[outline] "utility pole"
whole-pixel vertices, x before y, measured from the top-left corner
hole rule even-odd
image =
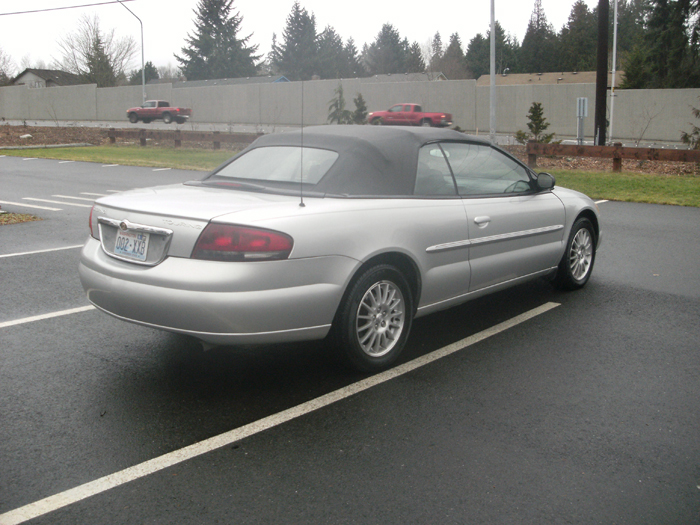
[[[491,24],[490,47],[490,141],[495,143],[496,113],[496,100],[495,77],[495,0],[491,0]]]
[[[596,95],[594,128],[595,130],[595,145],[605,145],[606,141],[606,114],[608,71],[608,30],[609,8],[609,0],[599,0],[598,5],[598,37],[597,60]]]

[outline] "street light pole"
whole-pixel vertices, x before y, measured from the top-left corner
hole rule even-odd
[[[495,0],[491,0],[491,17],[490,54],[490,141],[495,142],[496,114],[496,100],[495,77]]]
[[[616,62],[617,40],[618,10],[618,1],[614,0],[614,19],[613,42],[612,71],[612,81],[611,92],[610,113],[609,139],[612,143],[613,129],[614,104],[615,100],[616,74]]]
[[[144,41],[143,30],[143,24],[140,18],[124,4],[123,5],[122,0],[116,0],[125,8],[139,21],[141,28],[141,44],[142,66],[142,103],[145,103],[146,98],[145,79]]]

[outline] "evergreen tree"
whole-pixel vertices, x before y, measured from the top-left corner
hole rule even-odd
[[[327,26],[324,30],[318,37],[318,70],[317,72],[321,79],[342,78],[346,76],[347,66],[344,46],[341,38],[331,26]]]
[[[465,57],[466,59],[467,66],[476,79],[481,76],[490,72],[490,40],[486,38],[481,34],[479,33],[470,40]]]
[[[544,116],[542,104],[538,102],[533,102],[530,108],[527,116],[529,121],[527,125],[529,130],[529,134],[520,130],[515,135],[516,140],[521,143],[526,143],[531,139],[543,143],[550,143],[555,135],[554,133],[548,134],[544,133],[550,125]]]
[[[145,78],[145,82],[148,83],[149,81],[159,79],[160,77],[158,70],[151,61],[145,62],[145,72],[144,76]],[[132,71],[129,77],[129,84],[134,85],[142,85],[142,69]]]
[[[353,113],[349,110],[345,109],[345,102],[342,84],[340,82],[334,92],[336,96],[329,103],[329,107],[328,122],[332,124],[334,123],[339,124],[353,124]]]
[[[428,66],[429,71],[434,72],[441,72],[441,62],[443,54],[443,46],[440,33],[438,31],[434,36],[431,45],[431,55],[430,60]]]
[[[540,0],[535,0],[535,6],[532,14],[520,49],[519,58],[519,69],[524,72],[534,73],[535,72],[547,72],[556,70],[556,53],[557,39],[552,27],[547,20]]]
[[[596,69],[597,57],[597,16],[589,10],[584,0],[577,0],[573,6],[566,25],[562,28],[559,37],[557,69],[563,71],[591,71]]]
[[[518,61],[519,45],[516,39],[506,34],[500,23],[496,21],[495,25],[496,43],[496,74],[502,74],[507,70],[512,73],[518,72]],[[465,57],[467,67],[475,79],[480,77],[479,76],[490,73],[490,29],[485,37],[478,33],[470,42]]]
[[[366,77],[366,72],[362,63],[353,39],[349,37],[344,47],[345,71],[342,78],[359,77]]]
[[[315,16],[300,6],[299,1],[294,2],[291,13],[287,17],[286,26],[282,34],[283,42],[278,45],[273,43],[271,58],[272,65],[291,80],[310,80],[318,71],[318,36],[316,30]]]
[[[251,76],[256,74],[255,61],[261,58],[255,54],[258,46],[247,46],[252,34],[240,39],[237,35],[241,28],[242,18],[239,14],[232,11],[233,0],[200,0],[195,11],[196,17],[194,34],[189,34],[186,40],[188,45],[182,48],[182,56],[175,55],[183,75],[189,80],[197,80]]]
[[[441,59],[441,70],[449,80],[453,80],[471,78],[467,67],[464,53],[462,49],[461,41],[457,33],[453,33],[450,37],[450,41]]]
[[[402,41],[398,31],[390,24],[384,24],[381,30],[378,34],[374,42],[367,47],[362,57],[366,68],[370,75],[383,74],[404,73],[406,64],[407,54],[406,46],[407,41]]]
[[[86,57],[86,70],[81,76],[85,82],[97,84],[97,87],[111,87],[117,85],[117,76],[106,52],[105,47],[101,34],[98,33],[94,35],[91,48]]]
[[[422,55],[422,51],[420,46],[418,42],[414,42],[410,47],[408,51],[406,62],[406,73],[421,73],[425,72],[426,68],[424,60]]]
[[[352,119],[354,124],[364,124],[367,122],[367,118],[368,112],[366,102],[363,97],[361,93],[358,93],[356,98],[353,101],[356,108],[352,115]]]

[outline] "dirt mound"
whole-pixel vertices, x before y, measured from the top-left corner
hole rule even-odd
[[[45,127],[23,126],[15,126],[7,125],[0,125],[0,146],[28,146],[85,143],[96,145],[100,145],[108,142],[107,131],[99,128],[77,127]],[[30,138],[25,136],[30,134]]]

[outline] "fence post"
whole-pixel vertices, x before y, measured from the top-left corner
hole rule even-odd
[[[622,172],[622,159],[620,149],[623,143],[617,142],[613,144],[614,148],[613,155],[613,172],[618,173]]]
[[[146,133],[145,129],[141,129],[140,128],[139,133],[140,146],[145,147],[146,145]]]
[[[537,166],[537,154],[532,151],[532,149],[531,145],[533,145],[537,142],[534,140],[529,140],[526,149],[527,147],[528,161],[528,166],[533,169],[538,167]]]
[[[108,132],[108,136],[110,141],[110,144],[114,144],[116,143],[115,128],[109,128]]]
[[[214,138],[214,150],[219,150],[220,148],[220,141],[217,140],[220,133],[219,131],[215,131],[213,132]]]
[[[177,129],[175,132],[175,148],[177,148],[181,147],[181,136],[180,129]]]

